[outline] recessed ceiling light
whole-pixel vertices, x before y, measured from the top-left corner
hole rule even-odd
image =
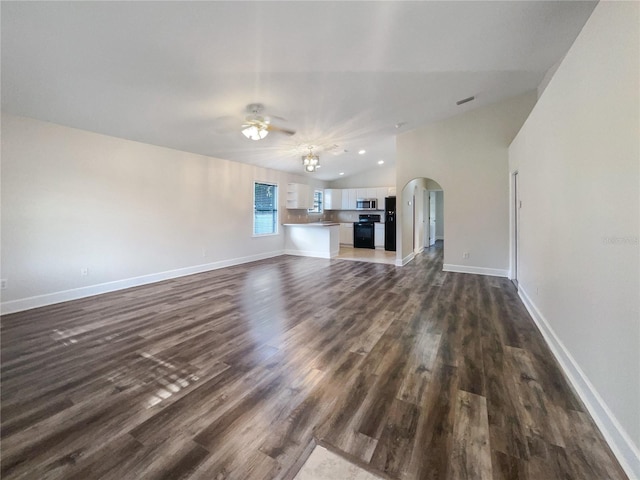
[[[379,160],[377,163],[380,165],[384,164],[384,160]]]
[[[346,173],[343,172],[340,172],[339,175],[342,176]]]
[[[361,155],[365,154],[366,152],[366,150],[362,149],[357,152]]]
[[[404,126],[408,122],[401,121],[403,122],[400,122],[396,124],[395,123],[395,128],[398,129]]]

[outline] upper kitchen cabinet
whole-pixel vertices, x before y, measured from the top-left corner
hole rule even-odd
[[[324,193],[325,209],[330,210],[357,210],[357,198],[368,199],[377,199],[377,210],[384,210],[385,202],[385,197],[391,196],[395,196],[396,187],[379,187],[377,188],[339,189],[325,189]]]
[[[309,209],[313,207],[313,189],[307,184],[289,183],[287,187],[287,196],[286,205],[287,209]]]
[[[360,188],[356,189],[356,198],[359,199],[368,199],[377,198],[376,195],[376,188]]]
[[[374,197],[378,199],[378,208],[384,211],[385,205],[385,198],[391,196],[396,196],[396,187],[381,187],[376,189],[376,196]]]
[[[327,210],[341,210],[342,206],[343,190],[339,189],[324,189],[324,208]]]
[[[355,210],[356,206],[357,194],[356,189],[342,189],[342,210]]]

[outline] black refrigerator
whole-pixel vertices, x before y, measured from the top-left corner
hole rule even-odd
[[[385,250],[390,251],[396,251],[396,196],[385,197]]]

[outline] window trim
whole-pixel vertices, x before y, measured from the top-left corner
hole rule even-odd
[[[254,180],[252,183],[252,195],[253,199],[252,214],[252,237],[262,237],[279,235],[279,223],[280,219],[279,210],[279,199],[280,191],[279,184],[276,182],[263,181],[259,180]],[[276,215],[275,226],[275,231],[271,233],[256,233],[256,185],[259,184],[272,186],[276,188],[274,206]]]
[[[316,214],[320,215],[324,213],[324,191],[323,189],[315,188],[313,191],[314,204],[314,208],[311,209],[307,209],[307,213],[310,214]],[[320,193],[321,197],[319,204],[320,208],[320,210],[316,211],[315,208],[315,195],[316,193]]]

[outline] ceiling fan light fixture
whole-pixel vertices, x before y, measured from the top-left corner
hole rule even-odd
[[[256,125],[250,125],[242,130],[242,134],[247,138],[255,141],[263,139],[267,136],[269,132],[265,127]]]

